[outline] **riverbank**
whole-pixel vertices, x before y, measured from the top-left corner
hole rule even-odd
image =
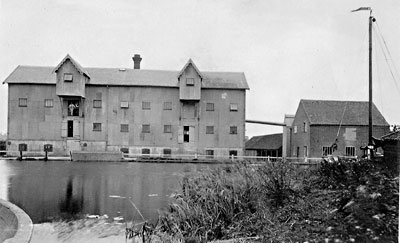
[[[53,243],[64,242],[62,243],[71,242],[84,243],[88,242],[105,243],[118,243],[125,242],[125,230],[126,226],[125,223],[110,222],[105,219],[101,218],[99,219],[83,219],[67,222],[63,221],[50,223],[34,224],[33,235],[32,233],[31,243]]]

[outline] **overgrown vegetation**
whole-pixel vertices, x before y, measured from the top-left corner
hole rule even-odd
[[[397,242],[398,228],[398,194],[399,190],[398,179],[385,170],[368,161],[341,161],[333,163],[323,162],[317,166],[297,166],[281,161],[259,165],[244,163],[223,167],[205,172],[194,177],[184,177],[182,184],[182,192],[176,195],[166,211],[161,216],[149,240],[169,236],[167,241],[204,242],[213,240],[251,237],[253,241],[271,242]]]

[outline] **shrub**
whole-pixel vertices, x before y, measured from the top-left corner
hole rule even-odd
[[[282,161],[257,165],[251,165],[244,163],[221,167],[192,177],[183,178],[181,193],[176,195],[166,211],[160,217],[156,232],[187,242],[205,242],[210,240],[257,236],[263,241],[274,242],[375,242],[397,242],[398,226],[398,181],[398,177],[394,178],[382,168],[366,161],[353,161],[341,160],[334,163],[323,162],[315,169],[296,167]]]

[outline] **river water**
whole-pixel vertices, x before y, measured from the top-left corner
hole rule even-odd
[[[190,176],[196,172],[206,170],[216,165],[181,163],[135,163],[101,162],[35,161],[0,160],[0,198],[10,201],[24,210],[31,218],[34,223],[39,223],[85,215],[102,215],[107,214],[110,218],[121,216],[128,220],[140,221],[141,217],[132,204],[136,206],[145,219],[153,221],[158,218],[158,210],[166,207],[172,194],[180,191],[180,182],[184,176]]]

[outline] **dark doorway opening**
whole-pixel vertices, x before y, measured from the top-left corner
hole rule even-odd
[[[184,131],[183,129],[184,139],[183,138],[184,142],[189,142],[189,126],[185,126],[183,127]]]
[[[67,137],[73,137],[73,120],[68,120],[67,123]]]

